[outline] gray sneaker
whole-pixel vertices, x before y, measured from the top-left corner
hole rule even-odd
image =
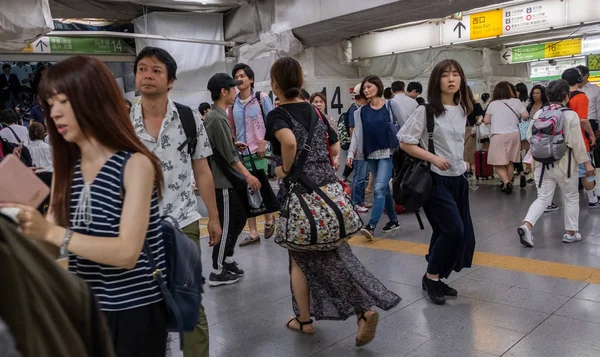
[[[532,233],[526,225],[523,225],[517,229],[518,233],[520,237],[520,242],[525,246],[531,248],[534,246]]]
[[[575,233],[574,235],[570,235],[565,233],[563,237],[562,242],[567,243],[571,243],[579,241],[583,240],[582,239],[582,237],[580,233]]]

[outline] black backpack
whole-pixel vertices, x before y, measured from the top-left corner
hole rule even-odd
[[[187,145],[187,151],[191,158],[194,154],[196,149],[197,143],[197,131],[196,124],[192,109],[189,107],[179,103],[174,103],[177,109],[182,125],[186,138],[186,140],[176,149],[181,152]]]
[[[27,147],[23,145],[22,147],[20,159],[22,163],[28,167],[33,167],[33,163],[32,158],[30,152]],[[0,138],[0,141],[5,155],[12,154],[15,149],[19,146],[19,144],[15,144],[8,141],[3,138]],[[17,136],[17,140],[19,140]]]

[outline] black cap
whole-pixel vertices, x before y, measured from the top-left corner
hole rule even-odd
[[[571,86],[573,86],[579,83],[582,83],[582,76],[578,69],[574,68],[570,68],[566,70],[565,70],[562,75],[562,79],[566,81]]]
[[[210,78],[207,85],[207,89],[212,92],[217,92],[223,89],[229,89],[243,83],[243,81],[239,80],[234,80],[229,74],[225,73],[217,73]]]

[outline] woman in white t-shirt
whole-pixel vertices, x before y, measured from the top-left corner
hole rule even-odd
[[[469,99],[465,75],[459,63],[453,60],[444,60],[433,68],[428,87],[429,104],[417,108],[398,133],[401,149],[411,156],[431,163],[431,174],[433,185],[429,197],[422,207],[433,229],[427,260],[428,264],[426,272],[422,279],[422,285],[433,302],[437,304],[444,304],[447,298],[455,298],[458,292],[439,279],[448,279],[452,271],[458,272],[462,269],[471,267],[475,246],[475,239],[468,198],[469,184],[466,174],[469,165],[463,159],[466,116],[473,110],[473,102]],[[433,142],[435,150],[429,151],[426,113],[430,113],[434,120]]]
[[[521,144],[518,123],[521,118],[526,119],[529,115],[524,105],[515,95],[508,82],[503,81],[497,84],[493,93],[493,99],[486,111],[484,122],[491,125],[491,136],[488,157],[488,164],[494,165],[503,183],[502,192],[508,194],[512,193],[512,177],[514,173],[514,163],[520,162],[520,150]]]
[[[29,127],[29,137],[31,142],[28,146],[28,148],[32,158],[33,164],[36,169],[36,173],[42,173],[44,172],[49,173],[53,172],[53,166],[52,149],[44,140],[46,135],[46,131],[43,125],[34,121]]]

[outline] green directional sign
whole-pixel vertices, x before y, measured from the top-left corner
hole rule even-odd
[[[533,45],[521,46],[512,48],[512,63],[525,62],[539,60],[545,58],[545,44],[535,44]]]
[[[28,53],[66,54],[104,55],[134,54],[136,52],[121,38],[103,38],[53,37],[43,36],[34,42],[26,46],[22,51]]]
[[[49,37],[49,46],[52,53],[81,54],[126,54],[129,47],[124,41],[123,39],[113,38],[76,38],[54,37]]]

